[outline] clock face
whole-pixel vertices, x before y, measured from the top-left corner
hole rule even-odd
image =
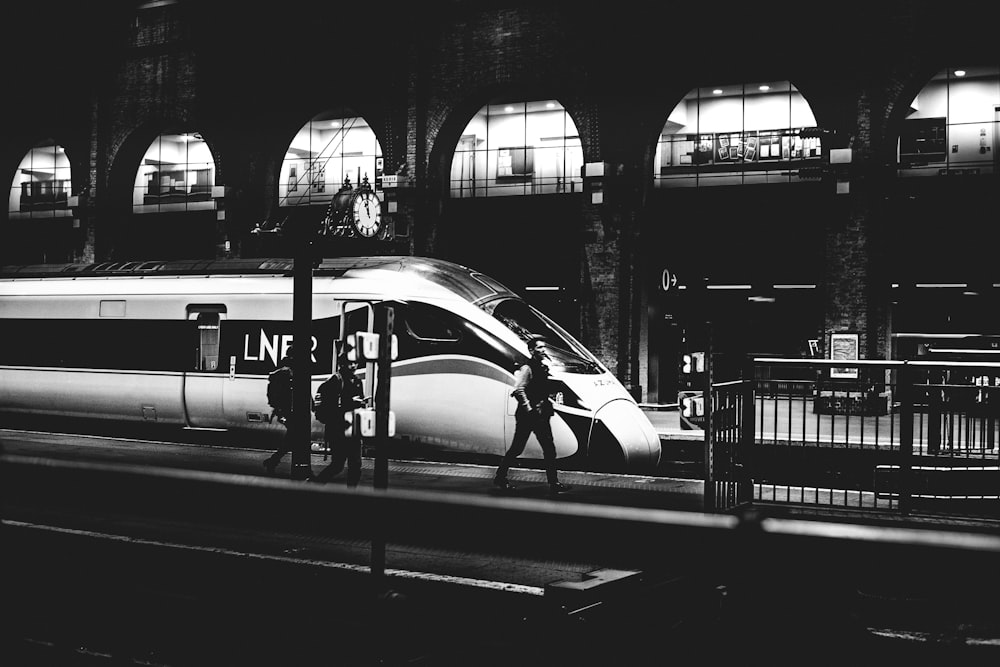
[[[360,235],[366,237],[371,237],[378,233],[381,227],[381,208],[379,198],[372,192],[362,192],[355,197],[353,207],[353,221],[355,228]]]

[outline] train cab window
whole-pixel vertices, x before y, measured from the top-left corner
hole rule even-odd
[[[460,338],[460,332],[443,319],[439,314],[433,312],[427,307],[420,304],[410,304],[405,316],[405,325],[407,334],[417,340],[429,343],[436,343],[457,342]]]
[[[198,371],[214,371],[218,369],[220,352],[220,336],[221,322],[225,312],[218,308],[202,310],[192,310],[189,314],[189,319],[195,320],[197,328],[197,336],[196,353],[194,369]]]

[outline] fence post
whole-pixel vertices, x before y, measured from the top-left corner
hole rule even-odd
[[[906,515],[911,511],[912,462],[913,454],[913,429],[914,409],[913,402],[914,390],[913,383],[915,375],[905,360],[898,371],[897,380],[897,390],[900,401],[900,425],[899,432],[900,436],[899,467],[899,507],[900,513]]]
[[[713,415],[712,395],[713,389],[712,331],[710,322],[705,322],[705,345],[704,349],[705,359],[705,384],[703,388],[704,420],[704,460],[705,464],[704,485],[704,506],[706,512],[714,512],[717,508],[715,482]]]
[[[927,394],[928,416],[927,436],[928,454],[938,454],[940,450],[942,429],[942,415],[944,409],[942,391],[941,387],[933,386],[928,388]],[[934,382],[939,382],[939,378],[933,378]]]
[[[744,376],[741,390],[742,400],[739,427],[739,440],[738,444],[740,471],[737,488],[737,503],[748,503],[754,500],[753,486],[753,476],[754,466],[753,462],[755,439],[755,416],[756,412],[755,397],[755,362],[749,357],[744,364]]]

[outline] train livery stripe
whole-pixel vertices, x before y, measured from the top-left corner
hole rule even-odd
[[[497,366],[480,359],[468,357],[446,355],[448,356],[431,356],[416,358],[392,364],[392,377],[411,376],[433,374],[454,374],[479,376],[506,384],[513,385],[513,373],[503,370]]]

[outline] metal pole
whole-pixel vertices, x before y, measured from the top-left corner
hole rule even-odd
[[[899,432],[900,436],[899,465],[900,478],[899,497],[899,510],[902,515],[910,514],[912,504],[911,495],[913,452],[913,431],[914,409],[913,403],[914,389],[913,384],[915,373],[911,371],[911,367],[904,363],[897,372],[897,390],[900,401],[900,423]]]
[[[385,321],[384,330],[379,334],[378,375],[374,399],[376,429],[375,438],[375,464],[373,485],[375,489],[388,489],[388,455],[387,451],[389,437],[388,432],[389,421],[391,373],[391,341],[394,323],[394,309],[388,305],[385,309]],[[376,514],[371,551],[371,570],[377,586],[381,583],[385,570],[385,548],[386,544],[382,517]]]
[[[391,379],[391,342],[394,326],[394,309],[390,306],[385,306],[385,323],[384,330],[379,337],[378,382],[375,393],[376,425],[376,453],[374,487],[384,489],[388,487],[388,459],[390,395]]]
[[[311,436],[312,336],[311,332],[312,310],[312,242],[303,232],[296,245],[293,272],[293,340],[295,351],[293,362],[293,412],[291,422],[291,480],[305,480],[311,476]]]
[[[705,378],[703,387],[704,421],[704,460],[705,464],[704,481],[704,504],[706,512],[716,511],[717,507],[715,490],[713,424],[712,394],[713,374],[711,322],[705,322],[704,327]]]

